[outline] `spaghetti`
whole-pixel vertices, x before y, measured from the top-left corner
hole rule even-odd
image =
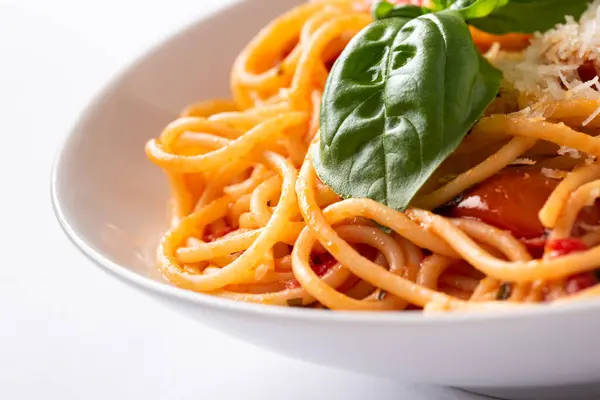
[[[600,99],[577,97],[557,99],[546,96],[521,96],[510,112],[491,112],[479,120],[457,150],[440,167],[404,213],[367,198],[342,199],[317,177],[310,154],[318,141],[320,102],[330,66],[352,37],[373,20],[365,7],[352,0],[315,0],[293,9],[264,28],[239,55],[230,75],[234,100],[214,100],[191,105],[145,148],[149,158],[167,173],[172,193],[170,203],[171,225],[158,246],[158,266],[167,279],[179,287],[235,300],[284,306],[301,306],[339,310],[389,310],[422,309],[428,311],[502,309],[528,303],[575,300],[600,294],[594,272],[600,265],[600,213],[596,216],[595,203],[600,194],[600,139],[596,138]],[[492,43],[500,38],[472,30],[477,46],[501,57]],[[525,35],[508,35],[500,39],[503,49],[521,49],[530,43]],[[526,189],[537,181],[544,189],[530,196],[541,196],[537,210]],[[523,188],[523,193],[511,191],[499,201],[493,195],[507,187]],[[524,210],[510,204],[512,197],[525,196]],[[524,221],[534,221],[521,230]]]

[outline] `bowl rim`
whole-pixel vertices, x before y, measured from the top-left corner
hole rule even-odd
[[[284,307],[242,302],[184,289],[146,277],[110,260],[85,241],[70,223],[61,204],[58,186],[61,179],[59,172],[65,156],[65,151],[78,132],[94,112],[105,100],[110,93],[117,89],[121,82],[152,55],[199,25],[228,11],[252,0],[234,0],[229,4],[216,10],[207,12],[180,27],[143,51],[115,73],[95,92],[72,125],[67,134],[62,137],[52,165],[50,180],[50,198],[53,211],[57,221],[71,243],[91,262],[105,272],[126,283],[132,284],[139,289],[195,304],[199,306],[210,307],[223,311],[246,314],[258,317],[268,317],[298,320],[305,322],[357,324],[363,323],[389,325],[397,325],[406,323],[424,325],[454,324],[459,322],[486,323],[493,321],[507,321],[524,318],[557,317],[564,314],[591,312],[600,310],[600,299],[591,299],[554,305],[534,304],[507,310],[455,312],[428,314],[418,311],[387,312],[381,311],[331,311],[297,307]]]

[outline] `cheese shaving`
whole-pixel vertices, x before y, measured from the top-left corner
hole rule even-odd
[[[599,107],[587,118],[582,122],[582,125],[585,126],[587,125],[597,117],[600,113],[600,107]]]
[[[561,146],[557,152],[560,155],[566,155],[568,154],[571,158],[576,159],[582,158],[581,157],[581,153],[576,149],[571,148],[566,146]]]
[[[535,165],[536,163],[536,161],[529,158],[523,157],[522,158],[518,158],[514,160],[511,164],[514,165]]]
[[[564,100],[574,98],[594,100],[600,100],[600,80],[597,76],[589,81],[583,82],[578,72],[579,67],[587,63],[588,69],[592,67],[600,72],[600,0],[594,0],[578,22],[572,17],[567,15],[565,22],[544,33],[536,33],[529,47],[520,53],[514,53],[503,51],[490,51],[487,55],[491,62],[504,72],[505,85],[515,89],[531,98],[530,103],[539,101],[543,98],[551,100]],[[600,107],[582,123],[586,125],[600,114]]]
[[[567,176],[567,172],[559,170],[547,168],[541,168],[541,173],[545,176],[551,179],[563,179]]]

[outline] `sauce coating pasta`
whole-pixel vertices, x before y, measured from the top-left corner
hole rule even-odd
[[[171,185],[171,225],[158,246],[158,267],[168,280],[179,287],[234,300],[282,306],[300,306],[341,310],[391,310],[420,309],[430,312],[512,308],[527,303],[567,301],[594,296],[600,292],[595,270],[600,267],[600,212],[595,203],[600,194],[600,140],[596,136],[600,119],[594,118],[581,125],[600,104],[600,100],[539,98],[520,104],[505,112],[489,112],[479,119],[451,156],[443,163],[403,212],[367,198],[342,198],[317,176],[312,156],[319,141],[321,101],[331,65],[352,38],[373,20],[362,2],[346,0],[314,0],[298,6],[267,25],[238,56],[231,73],[232,99],[215,99],[191,105],[156,138],[150,140],[145,148],[149,159],[165,171]],[[518,34],[497,36],[471,30],[477,47],[486,52],[497,41],[502,48],[513,51],[529,46],[531,35]],[[594,68],[584,67],[586,82],[597,78]],[[577,157],[562,153],[561,149],[577,152]],[[498,107],[501,96],[488,110]]]

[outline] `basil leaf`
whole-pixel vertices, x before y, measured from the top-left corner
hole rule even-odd
[[[333,66],[326,85],[321,108],[321,128],[320,145],[315,148],[313,157],[316,171],[322,181],[343,197],[366,197],[400,210],[405,209],[419,189],[448,155],[454,151],[468,131],[480,117],[497,94],[500,86],[501,72],[493,67],[480,55],[471,39],[468,27],[458,12],[449,10],[434,14],[428,14],[413,20],[394,18],[374,22],[353,38]]]
[[[458,0],[449,7],[460,12],[466,20],[485,17],[498,8],[505,6],[510,0]]]
[[[385,18],[389,15],[394,8],[394,5],[386,1],[373,1],[371,8],[371,13],[374,19],[377,20]]]
[[[433,0],[429,2],[432,3],[432,9],[435,11],[439,11],[447,9],[449,7],[453,0]]]
[[[386,1],[372,2],[372,14],[374,19],[377,20],[388,18],[398,17],[412,19],[431,12],[428,8],[411,5],[395,5]]]
[[[571,16],[578,20],[589,5],[589,0],[511,0],[506,5],[495,10],[489,15],[483,18],[470,20],[469,23],[475,27],[483,31],[495,34],[502,34],[514,32],[526,33],[543,32],[549,30],[559,23],[564,22],[566,16]]]

